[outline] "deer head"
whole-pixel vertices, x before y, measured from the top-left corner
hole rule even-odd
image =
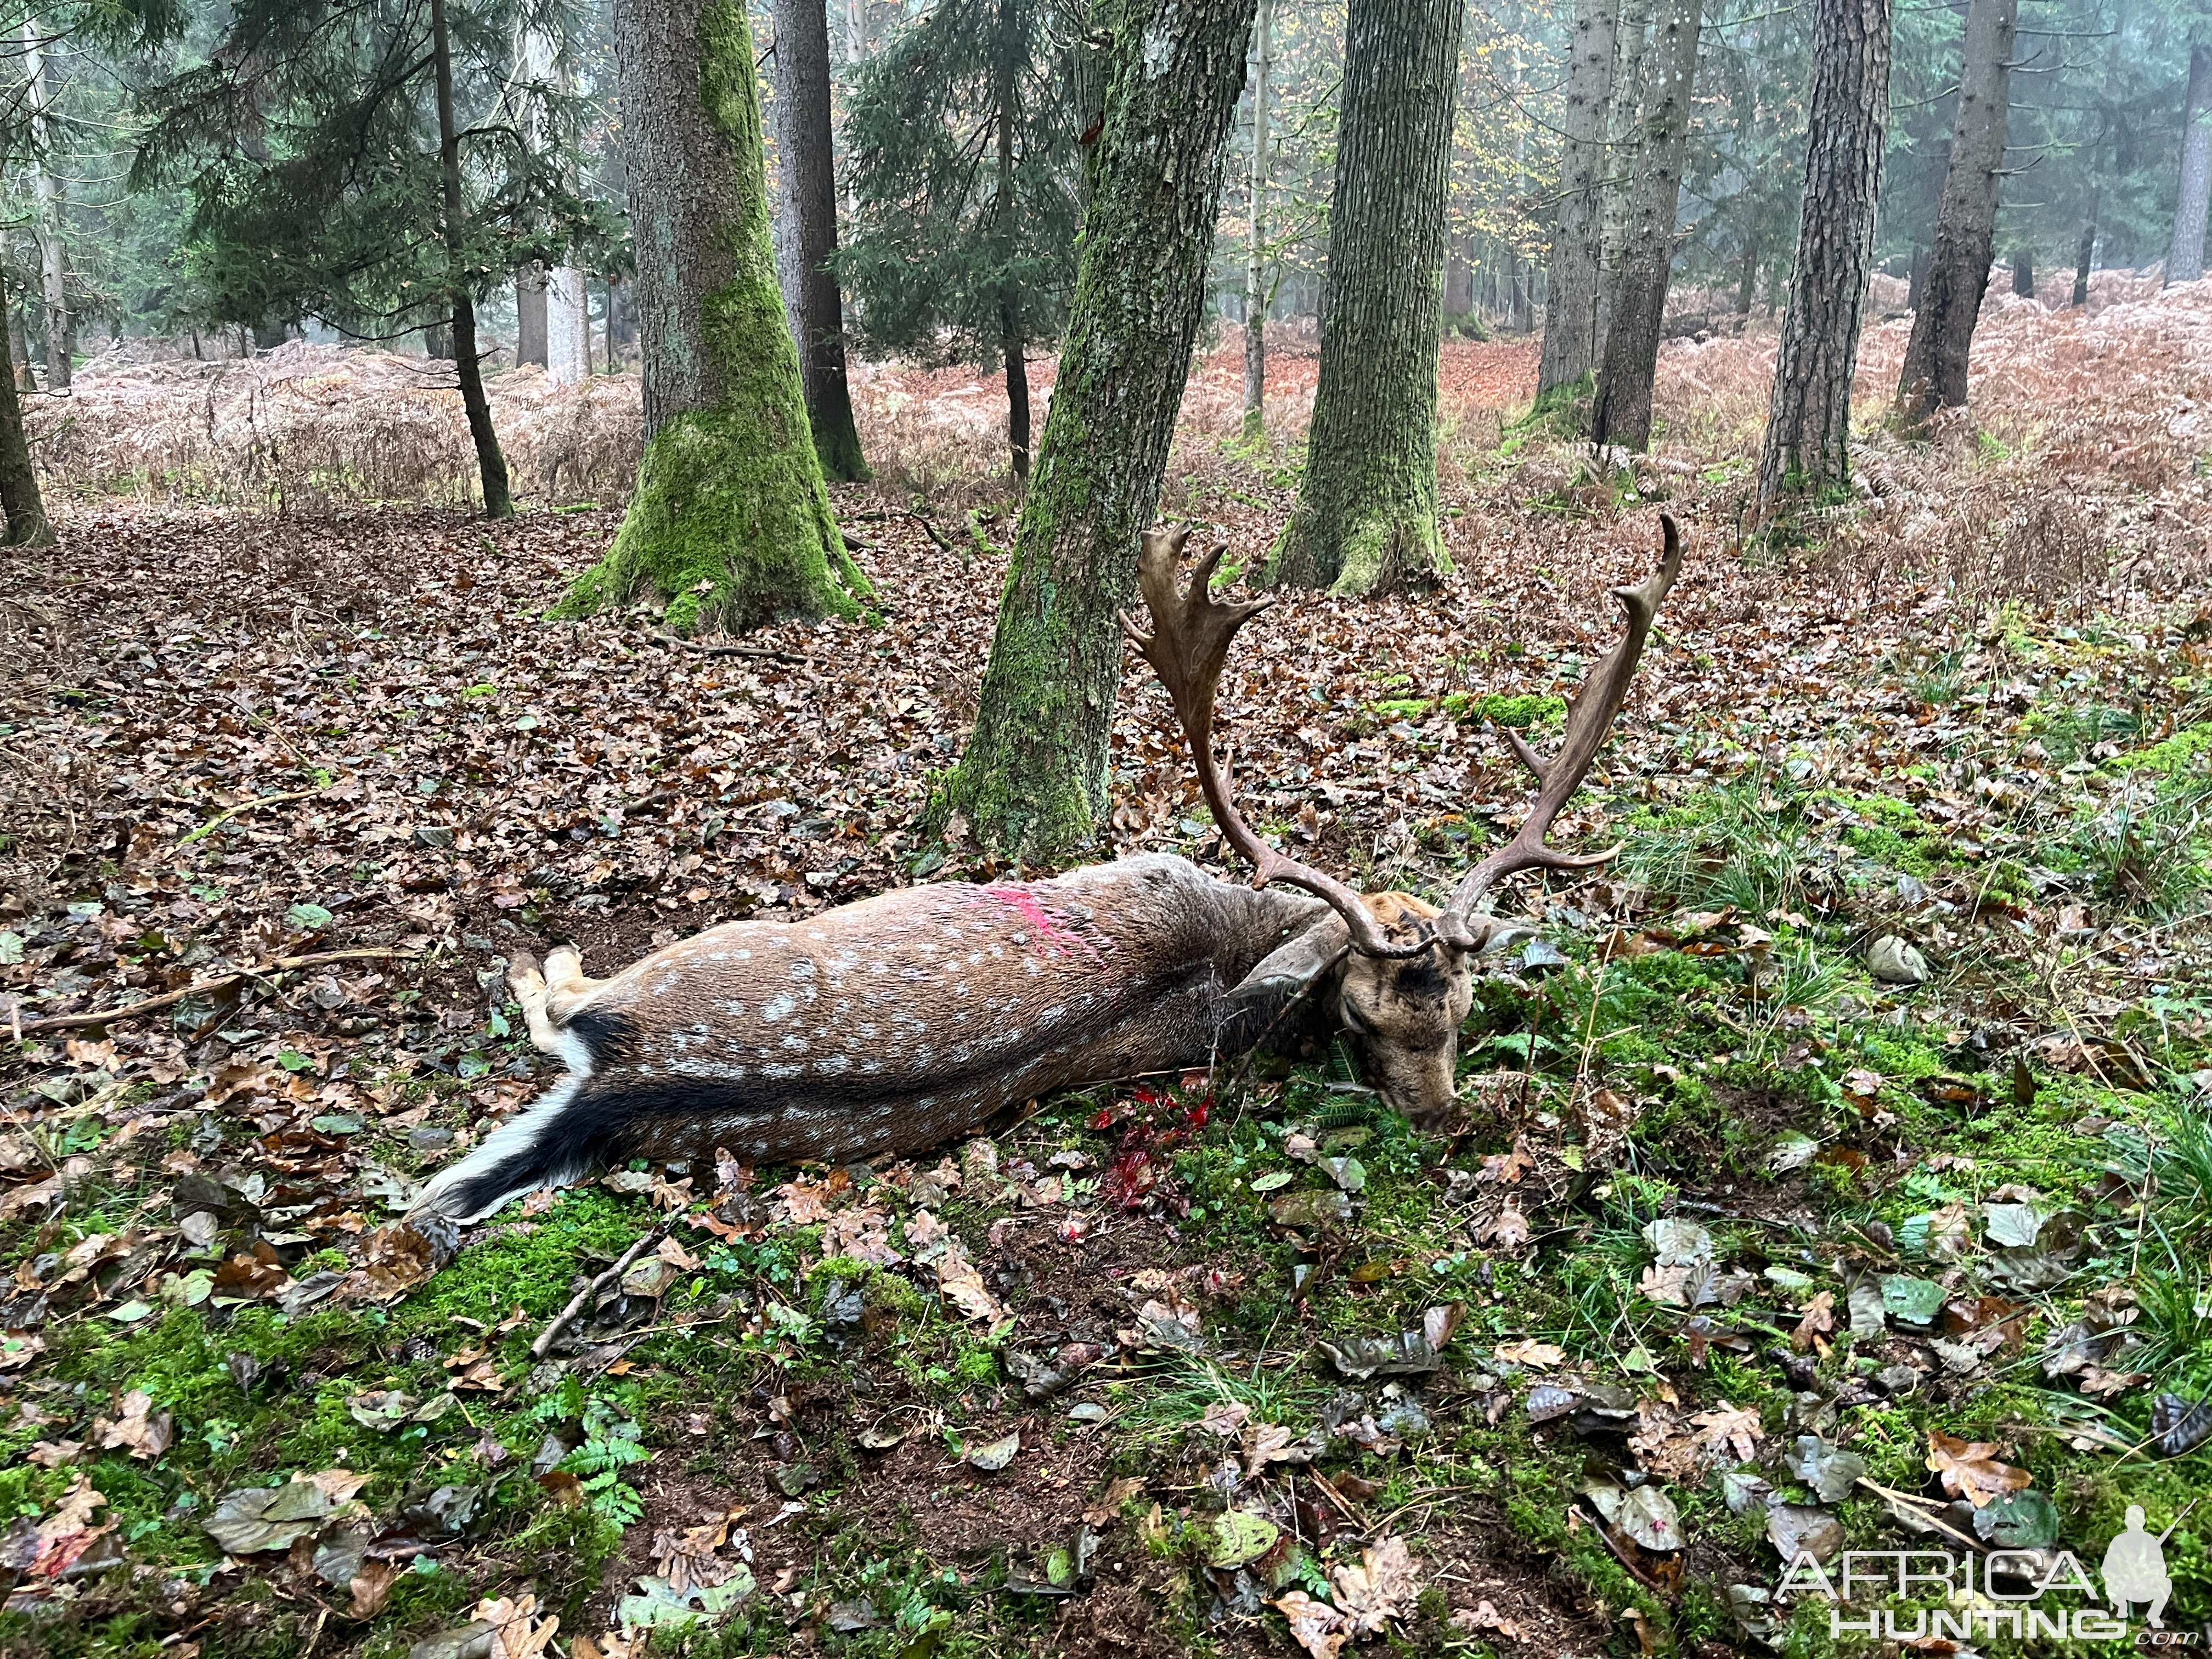
[[[1484,902],[1498,881],[1523,869],[1583,869],[1608,862],[1620,848],[1577,855],[1553,851],[1544,841],[1554,818],[1584,779],[1623,702],[1660,605],[1678,575],[1683,552],[1675,520],[1662,514],[1664,550],[1660,568],[1639,585],[1613,589],[1626,616],[1626,635],[1573,697],[1559,754],[1544,762],[1510,728],[1504,735],[1537,782],[1537,796],[1518,832],[1468,872],[1442,909],[1406,893],[1361,894],[1321,872],[1276,852],[1243,821],[1234,805],[1229,763],[1213,751],[1212,721],[1217,684],[1236,631],[1273,599],[1216,599],[1209,586],[1224,548],[1201,557],[1186,587],[1177,581],[1188,529],[1147,532],[1139,562],[1139,589],[1152,626],[1148,632],[1125,613],[1121,623],[1167,690],[1194,760],[1202,793],[1221,835],[1255,869],[1255,887],[1281,882],[1323,899],[1334,915],[1279,948],[1230,993],[1231,1011],[1275,1009],[1324,985],[1334,994],[1334,1018],[1361,1045],[1373,1082],[1388,1102],[1418,1121],[1441,1119],[1454,1103],[1457,1034],[1471,1007],[1475,959],[1527,933],[1526,929],[1488,913]]]

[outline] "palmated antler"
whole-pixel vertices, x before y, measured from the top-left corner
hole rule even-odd
[[[1516,756],[1539,781],[1538,794],[1524,822],[1510,842],[1487,856],[1462,880],[1436,925],[1438,937],[1462,948],[1474,948],[1480,938],[1470,923],[1477,907],[1499,878],[1528,868],[1580,869],[1604,864],[1619,854],[1620,845],[1589,855],[1561,854],[1545,845],[1545,837],[1557,815],[1583,781],[1623,704],[1660,605],[1679,574],[1683,552],[1677,524],[1671,515],[1662,514],[1663,555],[1660,567],[1641,584],[1611,590],[1626,613],[1626,629],[1622,640],[1586,680],[1569,707],[1561,750],[1549,763],[1541,761],[1510,727],[1505,733]]]
[[[1354,950],[1375,957],[1411,957],[1431,948],[1429,939],[1395,944],[1354,890],[1315,869],[1278,854],[1244,822],[1232,804],[1228,765],[1216,757],[1212,741],[1215,694],[1231,643],[1242,624],[1273,603],[1269,599],[1217,601],[1210,592],[1211,579],[1225,550],[1218,546],[1199,561],[1187,588],[1178,588],[1177,574],[1188,528],[1147,532],[1143,538],[1139,586],[1153,628],[1146,633],[1124,611],[1122,626],[1167,690],[1194,758],[1204,798],[1224,836],[1255,869],[1255,887],[1280,882],[1312,894],[1328,902],[1346,922]]]

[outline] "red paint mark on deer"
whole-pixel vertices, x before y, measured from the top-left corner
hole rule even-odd
[[[1044,907],[1029,888],[1018,886],[992,886],[981,889],[981,896],[1009,908],[1023,919],[1040,950],[1051,956],[1080,955],[1094,961],[1103,960],[1103,953],[1096,944],[1063,925],[1063,919]]]

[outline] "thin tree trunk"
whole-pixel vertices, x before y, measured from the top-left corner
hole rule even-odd
[[[2086,307],[2089,295],[2089,284],[2098,233],[2099,192],[2093,191],[2088,212],[2078,243],[2074,283],[2069,302],[2074,308]]]
[[[1888,114],[1892,48],[1891,0],[1822,0],[1816,15],[1806,165],[1798,240],[1759,471],[1759,498],[1767,503],[1786,492],[1814,492],[1839,484],[1847,477],[1850,399],[1866,296],[1870,281]]]
[[[993,212],[993,229],[999,269],[1003,274],[1012,268],[1015,247],[1015,130],[1018,118],[1017,75],[1025,54],[1014,0],[999,0],[994,118],[997,173]],[[1015,477],[1025,485],[1031,470],[1030,411],[1019,289],[1003,277],[998,297],[1001,352],[1006,375],[1011,459]]]
[[[493,424],[483,383],[473,305],[464,276],[465,222],[459,137],[455,113],[450,44],[444,0],[430,0],[429,10],[440,136],[443,216],[453,356],[468,423],[478,461],[485,517],[499,520],[513,516],[507,471]]]
[[[1475,309],[1474,270],[1469,257],[1469,238],[1464,235],[1448,240],[1443,282],[1443,312],[1447,319],[1456,320],[1466,317]]]
[[[2013,259],[2013,292],[2015,296],[2033,299],[2036,293],[2033,255],[2027,249],[2016,249]]]
[[[817,457],[827,477],[848,483],[869,477],[851,406],[841,295],[834,268],[837,246],[837,210],[830,112],[830,73],[826,0],[775,0],[775,112],[785,234],[784,298],[795,330],[805,398]]]
[[[1570,36],[1559,200],[1549,258],[1549,287],[1539,370],[1538,404],[1559,387],[1578,386],[1594,368],[1602,244],[1601,194],[1607,153],[1606,125],[1621,0],[1577,0]]]
[[[1266,280],[1266,199],[1271,137],[1269,97],[1271,0],[1258,0],[1251,56],[1252,147],[1249,175],[1249,212],[1245,279],[1244,380],[1242,434],[1248,441],[1265,438],[1266,325],[1268,298]]]
[[[966,814],[982,841],[1026,860],[1054,859],[1093,842],[1106,810],[1109,733],[1124,653],[1117,612],[1133,599],[1139,536],[1152,522],[1202,310],[1227,145],[1243,76],[1255,0],[1133,0],[1120,15],[1103,123],[1092,150],[1093,191],[1086,210],[1073,308],[1035,474],[1026,495],[981,692],[978,718],[961,762],[932,802],[931,822],[942,828],[955,811]]]
[[[33,547],[51,544],[56,538],[46,516],[27,444],[11,347],[9,331],[0,333],[0,513],[4,513],[6,545]],[[14,306],[6,295],[4,282],[0,282],[0,306],[14,315]]]
[[[544,265],[533,263],[517,273],[516,284],[518,365],[532,365],[544,369],[548,365],[547,300],[547,275]]]
[[[807,422],[796,348],[784,311],[770,238],[761,114],[750,31],[741,0],[617,0],[613,17],[631,219],[636,250],[635,313],[642,337],[645,450],[636,489],[609,555],[576,582],[560,610],[578,615],[653,589],[671,600],[665,620],[679,633],[702,625],[744,629],[781,617],[858,617],[857,598],[873,594],[839,536]]]
[[[1271,581],[1362,594],[1449,568],[1437,527],[1436,449],[1442,252],[1463,0],[1352,0],[1346,24],[1344,80],[1323,305],[1327,325],[1298,506],[1273,553]]]
[[[1623,0],[1615,41],[1615,56],[1606,112],[1607,152],[1603,161],[1600,192],[1600,256],[1590,363],[1593,371],[1603,362],[1615,280],[1628,234],[1634,175],[1640,147],[1646,54],[1655,0]]]
[[[1748,318],[1756,295],[1760,247],[1756,233],[1747,237],[1741,261],[1735,309],[1739,318]]]
[[[1934,250],[1900,375],[1896,412],[1906,430],[1921,428],[1939,408],[1966,404],[1971,342],[1990,271],[2009,100],[2009,76],[2016,31],[2017,0],[1971,0],[1966,19],[1955,128],[1936,222]]]
[[[2179,185],[2172,237],[2166,261],[2164,285],[2197,281],[2202,277],[2209,210],[2212,208],[2212,46],[2193,45],[2185,104]]]
[[[37,390],[21,305],[11,297],[4,302],[7,349],[13,365],[13,383],[19,392],[30,392]],[[5,226],[0,226],[0,289],[5,289],[5,272],[12,268],[15,260],[11,236]],[[200,356],[198,337],[196,329],[193,335],[195,359]]]
[[[1592,420],[1593,441],[1640,450],[1649,446],[1656,362],[1668,284],[1701,24],[1701,0],[1661,0],[1628,234],[1613,289],[1613,299]]]
[[[53,98],[43,24],[34,12],[23,21],[24,64],[32,143],[31,167],[44,301],[44,332],[48,389],[68,388],[71,380],[71,323],[67,298],[67,252],[63,216],[66,191],[52,165],[57,133],[52,113]]]

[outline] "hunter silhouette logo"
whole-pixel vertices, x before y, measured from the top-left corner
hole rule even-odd
[[[1978,1553],[1931,1550],[1844,1550],[1832,1569],[1801,1550],[1777,1588],[1777,1599],[1812,1593],[1828,1601],[1829,1636],[1857,1635],[1894,1641],[1966,1640],[2005,1635],[2017,1640],[2126,1641],[2130,1620],[2140,1607],[2150,1631],[2136,1638],[2139,1644],[2195,1646],[2197,1638],[2191,1632],[2164,1633],[2163,1614],[2173,1590],[2163,1547],[2195,1505],[2193,1499],[2160,1534],[2148,1533],[2142,1505],[2127,1507],[2124,1528],[2112,1539],[2102,1558],[2103,1608],[2097,1583],[2069,1550],[1997,1549]],[[1867,1601],[1914,1602],[1933,1594],[1942,1605],[1868,1607]],[[2069,1606],[2051,1599],[2055,1594],[2079,1597],[2087,1604]]]
[[[2130,1505],[2125,1513],[2126,1528],[2112,1539],[2103,1559],[2102,1570],[2107,1599],[2118,1619],[2129,1618],[2133,1603],[2148,1603],[2147,1621],[2153,1628],[2163,1628],[2162,1613],[2173,1588],[2164,1562],[2163,1544],[2179,1523],[2179,1516],[2161,1534],[2154,1537],[2144,1528],[2145,1512],[2140,1505]]]

